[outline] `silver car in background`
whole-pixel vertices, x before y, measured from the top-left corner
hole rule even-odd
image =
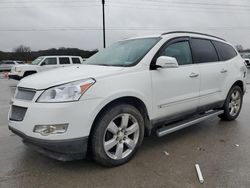
[[[19,61],[7,60],[4,60],[0,61],[0,71],[10,71],[11,70],[13,66],[21,64],[25,64],[24,63],[23,61]]]

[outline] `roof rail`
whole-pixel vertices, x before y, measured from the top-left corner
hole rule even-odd
[[[197,34],[202,35],[215,38],[225,41],[227,41],[225,39],[211,35],[197,32],[187,31],[174,31],[170,32],[162,33],[162,35],[173,34],[178,33],[182,33]]]

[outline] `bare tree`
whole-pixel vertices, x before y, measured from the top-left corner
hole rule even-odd
[[[14,52],[19,53],[27,53],[31,52],[31,48],[27,46],[21,45],[13,49]]]
[[[243,46],[239,44],[235,46],[238,51],[240,52],[244,50]]]
[[[27,62],[30,58],[31,54],[31,48],[27,46],[21,45],[13,49],[13,50],[15,53],[19,58],[19,60],[22,60]]]

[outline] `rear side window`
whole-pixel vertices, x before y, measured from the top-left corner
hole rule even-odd
[[[228,45],[228,44],[217,41],[213,41],[213,43],[219,55],[221,61],[225,61],[233,58],[237,56],[237,53],[232,46]]]
[[[73,65],[74,64],[81,64],[81,62],[79,58],[72,58]]]
[[[193,53],[194,62],[197,63],[202,63],[215,62],[219,61],[217,53],[215,49],[215,48],[210,40],[202,39],[192,39],[191,42],[192,40],[191,44]]]
[[[176,58],[177,61],[179,65],[183,65],[192,64],[192,57],[190,48],[189,43],[188,41],[181,41],[183,42],[179,42],[171,44],[165,48],[163,50],[160,54],[160,56],[167,56]]]
[[[62,64],[70,64],[70,59],[67,57],[60,57],[59,59],[59,63]]]

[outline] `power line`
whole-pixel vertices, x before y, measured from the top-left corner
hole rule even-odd
[[[162,4],[145,4],[141,4],[141,1],[134,2],[134,3],[123,2],[115,1],[117,2],[111,1],[110,0],[106,2],[110,5],[116,5],[123,6],[124,4],[124,8],[126,6],[133,7],[131,6],[141,9],[146,8],[150,9],[161,8],[167,8],[174,7],[178,8],[193,9],[199,9],[212,10],[229,11],[227,10],[234,11],[249,11],[250,13],[250,5],[249,8],[241,8],[227,7],[226,9],[222,7],[215,7],[199,6],[187,3],[183,3],[179,4],[173,2],[169,2],[166,7],[163,7]]]
[[[141,2],[145,2],[145,1],[149,2],[153,2],[156,3],[156,2],[160,3],[164,3],[169,4],[167,3],[178,4],[188,4],[195,5],[216,6],[232,7],[241,7],[245,8],[246,7],[250,7],[250,5],[242,4],[238,4],[222,3],[210,3],[204,2],[206,3],[198,2],[191,2],[187,1],[183,2],[179,1],[171,1],[155,0],[145,0],[143,1],[139,1]]]
[[[221,11],[205,10],[201,10],[194,8],[195,9],[190,8],[182,7],[184,8],[172,7],[168,7],[164,8],[160,7],[156,8],[145,7],[135,6],[130,6],[112,5],[108,4],[106,5],[110,8],[119,8],[123,9],[125,8],[134,9],[138,11],[139,10],[144,10],[161,11],[168,11],[179,12],[177,11],[192,13],[196,12],[200,13],[204,14],[202,13],[222,14],[249,14],[250,12],[244,11]]]
[[[170,29],[171,28],[152,27],[110,27],[106,28],[106,30],[117,31],[124,31],[122,30],[129,31],[163,31],[179,29],[183,30],[184,29],[193,29],[212,30],[226,30],[224,31],[233,30],[250,30],[250,26],[226,27],[216,27],[212,26],[214,27],[177,27]],[[34,28],[30,28],[12,27],[0,27],[0,31],[3,32],[24,32],[29,31],[34,32],[53,31],[100,31],[104,29],[101,27],[52,27]]]
[[[61,3],[59,4],[64,3],[95,3],[100,1],[97,0],[91,0],[93,1],[87,0],[78,0],[62,1],[57,0],[53,1],[52,0],[50,1],[32,1],[28,0],[26,1],[0,1],[0,4],[16,4],[31,3],[33,4],[40,3],[38,4],[43,3]]]
[[[102,5],[94,4],[91,4],[87,5],[70,5],[64,6],[66,5],[49,6],[8,6],[6,7],[0,6],[0,9],[23,9],[38,8],[75,8],[90,7],[99,7]]]

